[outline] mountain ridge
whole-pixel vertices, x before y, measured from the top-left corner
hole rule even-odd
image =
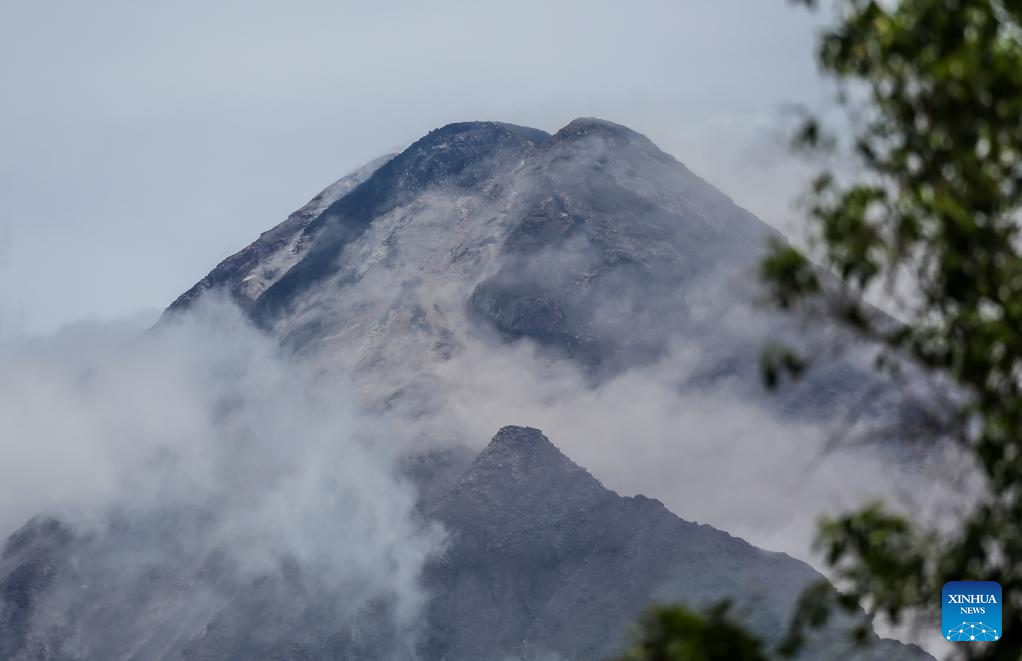
[[[446,233],[447,254],[409,256],[401,277],[413,307],[420,308],[427,327],[445,337],[458,332],[429,310],[439,304],[446,319],[457,317],[456,323],[487,326],[508,340],[529,339],[599,370],[615,372],[663,353],[669,332],[652,321],[679,314],[678,291],[716,270],[749,270],[769,238],[781,236],[634,130],[603,120],[580,117],[552,135],[536,129],[494,122],[460,122],[434,130],[398,154],[363,173],[351,188],[301,227],[290,259],[277,260],[286,266],[241,297],[250,273],[233,257],[223,262],[203,281],[202,289],[225,288],[258,324],[280,335],[295,349],[321,345],[324,338],[344,336],[342,301],[323,302],[323,293],[349,291],[387,264],[365,262],[370,253],[401,258],[411,247],[401,236],[410,235],[416,250]],[[460,301],[432,302],[434,285],[425,283],[445,273],[422,274],[415,266],[430,263],[456,270],[468,290]],[[185,309],[195,297],[187,292],[167,312]],[[430,238],[421,220],[442,213]],[[631,338],[626,326],[643,330]],[[613,310],[610,301],[628,306]]]
[[[458,178],[483,158],[498,156],[501,149],[507,147],[516,155],[530,149],[535,152],[554,152],[568,144],[606,139],[611,149],[634,149],[661,164],[684,173],[693,183],[683,192],[690,196],[701,189],[709,191],[702,196],[706,204],[733,206],[744,222],[756,227],[758,233],[780,235],[694,174],[674,157],[661,150],[646,137],[630,128],[601,119],[587,117],[574,120],[553,134],[529,127],[490,121],[456,122],[433,130],[401,152],[375,160],[329,187],[278,227],[265,233],[245,250],[224,260],[200,285],[202,290],[225,285],[238,286],[230,280],[247,274],[236,265],[239,256],[259,245],[262,240],[281,229],[294,227],[296,216],[303,220],[298,230],[306,242],[328,226],[344,225],[325,241],[319,252],[334,255],[343,251],[345,244],[364,230],[371,217],[385,212],[384,207],[400,204],[400,200],[391,199],[395,191],[416,191],[438,185],[471,186],[480,184],[480,174],[469,172],[466,178]],[[301,280],[313,281],[327,266],[319,259],[302,267],[302,258],[282,273],[251,301],[240,301],[256,305],[264,293],[274,300],[296,295]],[[171,304],[168,313],[183,308],[195,300],[194,287]],[[276,305],[268,301],[261,305],[270,310],[253,312],[258,317],[266,317]],[[601,168],[607,156],[596,156],[594,166]],[[558,153],[553,156],[554,161],[562,161],[569,156]]]
[[[174,541],[153,567],[107,566],[110,552],[135,537],[163,540],[171,531],[162,517],[113,523],[106,531],[83,534],[51,518],[32,521],[7,541],[0,563],[0,626],[7,634],[0,643],[0,659],[133,659],[160,651],[164,658],[205,659],[444,659],[448,661],[575,659],[607,658],[623,651],[631,623],[651,601],[679,602],[697,610],[725,598],[732,600],[736,617],[769,642],[775,642],[802,588],[823,577],[803,563],[784,554],[762,550],[713,527],[682,520],[652,498],[618,496],[566,456],[538,429],[505,425],[428,511],[449,530],[448,547],[424,567],[423,584],[429,596],[414,651],[400,642],[404,634],[392,627],[386,600],[339,619],[334,601],[339,597],[293,560],[283,558],[278,568],[253,578],[235,574],[218,551],[200,552]],[[863,616],[833,623],[799,658],[918,660],[932,658],[914,647],[877,639],[870,648],[856,649],[847,641],[847,629]],[[117,571],[116,591],[102,578]]]
[[[496,122],[461,122],[434,130],[399,153],[382,157],[335,183],[276,227],[224,261],[170,305],[159,323],[169,328],[209,294],[224,294],[279,347],[281,357],[325,374],[350,375],[358,404],[394,428],[405,477],[418,487],[415,515],[450,532],[449,547],[422,567],[426,599],[419,630],[409,631],[395,614],[397,599],[384,595],[350,612],[344,594],[290,556],[254,580],[215,550],[188,547],[217,519],[216,503],[186,511],[153,511],[113,522],[100,532],[81,536],[65,524],[36,520],[15,535],[0,562],[0,628],[17,631],[0,658],[129,658],[378,659],[488,659],[603,658],[621,651],[628,626],[650,601],[680,601],[696,609],[730,597],[742,622],[767,640],[775,640],[803,587],[822,577],[808,565],[710,526],[681,519],[657,499],[621,496],[573,461],[536,428],[504,426],[474,458],[456,447],[476,446],[497,427],[491,419],[541,422],[535,414],[561,406],[570,389],[560,433],[580,428],[571,455],[598,434],[618,449],[617,469],[640,470],[630,445],[650,436],[643,426],[695,388],[730,396],[756,411],[753,422],[828,414],[858,390],[856,367],[842,364],[780,399],[763,394],[758,375],[759,348],[766,336],[809,337],[796,321],[757,310],[737,282],[755,291],[755,273],[768,240],[780,235],[639,133],[604,120],[581,117],[554,133]],[[649,397],[667,398],[667,407],[639,408],[630,425],[601,431],[586,416]],[[691,420],[700,410],[659,421],[671,443],[686,448],[708,431]],[[863,622],[860,614],[837,624],[804,658],[833,658],[847,627]],[[879,652],[850,658],[928,659],[914,647],[879,641]],[[130,567],[113,562],[125,548],[133,551]],[[679,512],[698,503],[666,499]]]
[[[805,564],[782,553],[765,551],[714,527],[680,519],[658,501],[641,495],[628,498],[617,495],[568,458],[539,429],[507,425],[499,430],[432,512],[452,533],[452,546],[441,560],[426,569],[426,583],[434,597],[429,606],[431,626],[422,648],[427,658],[464,659],[500,658],[502,653],[522,660],[547,658],[582,659],[607,658],[622,652],[630,626],[651,602],[679,602],[697,610],[725,599],[731,600],[737,617],[770,643],[776,642],[801,589],[823,578]],[[845,653],[849,659],[931,659],[915,647],[876,639],[874,651],[855,651],[845,638],[854,618],[829,628],[827,637],[814,639],[800,658],[834,658]]]

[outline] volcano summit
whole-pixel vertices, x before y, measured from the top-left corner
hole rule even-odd
[[[808,564],[733,536],[757,530],[770,548],[799,511],[811,526],[817,516],[814,483],[836,494],[839,483],[874,486],[891,457],[843,456],[813,478],[805,471],[821,444],[820,421],[845,410],[869,384],[868,371],[843,358],[823,363],[807,381],[775,397],[763,392],[757,367],[762,344],[776,335],[807,344],[827,334],[757,305],[757,267],[769,241],[784,238],[637,132],[600,119],[577,119],[555,133],[495,122],[451,123],[341,179],[182,294],[140,343],[159,345],[227,298],[247,330],[218,337],[231,361],[208,349],[196,363],[222,386],[212,390],[208,418],[218,470],[190,465],[176,447],[191,439],[171,435],[125,479],[133,507],[93,512],[87,524],[68,516],[35,518],[7,540],[0,558],[0,659],[268,659],[586,660],[610,657],[626,647],[630,624],[650,601],[679,601],[697,609],[728,598],[741,621],[770,643],[780,636],[802,589],[821,578]],[[356,407],[387,430],[345,452],[310,452],[302,415],[278,404],[307,394],[323,409]],[[808,659],[926,659],[919,648],[871,636],[868,649],[849,648],[847,633],[868,620],[862,613],[836,621],[802,655]],[[278,376],[264,384],[257,360],[295,365],[312,374],[309,381]],[[382,494],[345,485],[366,475],[371,486],[396,484],[412,495],[376,508]],[[324,415],[316,440],[356,436],[332,415]],[[273,346],[257,354],[237,349],[250,331]],[[242,568],[229,544],[241,530],[245,557],[270,546]],[[216,478],[209,492],[187,493],[196,475]],[[352,388],[337,396],[322,384],[340,374]],[[325,581],[321,560],[345,559]],[[250,510],[273,512],[253,529]],[[337,551],[369,545],[373,557]],[[370,450],[385,445],[386,470]]]

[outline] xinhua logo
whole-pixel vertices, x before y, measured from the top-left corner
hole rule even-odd
[[[971,642],[980,641],[995,641],[1000,638],[1002,625],[1002,589],[999,583],[991,581],[953,581],[945,584],[943,588],[942,622],[943,634],[946,640]]]

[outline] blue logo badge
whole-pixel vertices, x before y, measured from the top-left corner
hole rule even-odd
[[[942,633],[947,641],[994,641],[999,639],[1002,633],[1002,589],[999,583],[992,581],[953,581],[945,584],[942,591]]]

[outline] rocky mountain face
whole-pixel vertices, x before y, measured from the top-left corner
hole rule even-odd
[[[489,122],[454,124],[434,131],[382,165],[377,161],[334,185],[285,222],[221,265],[172,305],[169,312],[185,308],[205,289],[225,289],[262,324],[279,332],[298,349],[346,344],[340,339],[359,332],[358,323],[373,323],[385,335],[374,344],[384,346],[390,325],[414,322],[435,341],[463,332],[467,316],[511,339],[528,338],[597,366],[621,367],[656,355],[666,340],[665,318],[684,324],[684,292],[703,283],[700,278],[753,265],[767,238],[780,236],[640,135],[624,127],[596,119],[578,119],[552,136],[537,130]],[[378,316],[361,309],[374,303],[380,307]],[[357,304],[359,315],[343,314]]]
[[[473,407],[492,406],[509,423],[531,423],[500,397],[464,404],[463,377],[491,368],[482,360],[518,348],[534,348],[543,365],[567,365],[581,376],[571,387],[592,388],[658,363],[683,341],[694,357],[667,387],[674,394],[724,381],[781,417],[809,418],[840,408],[868,380],[863,372],[840,360],[821,367],[810,382],[768,401],[760,388],[756,363],[764,339],[777,332],[801,338],[797,322],[756,311],[754,273],[767,242],[778,234],[633,130],[601,120],[579,118],[556,133],[492,122],[460,123],[437,129],[398,154],[380,158],[331,186],[287,220],[217,267],[169,307],[159,325],[168,326],[210,294],[225,295],[283,348],[284,355],[326,372],[351,374],[364,405],[417,437],[399,472],[417,486],[416,515],[423,526],[441,525],[449,542],[423,567],[421,615],[401,617],[399,604],[384,597],[365,603],[290,558],[254,577],[232,565],[230,556],[200,543],[217,515],[213,509],[157,509],[139,517],[107,512],[98,528],[40,517],[9,538],[0,557],[0,659],[423,659],[453,661],[607,658],[625,648],[629,624],[650,601],[678,601],[697,608],[731,598],[736,616],[769,641],[778,639],[801,589],[821,577],[811,567],[786,555],[762,550],[715,528],[679,519],[655,499],[619,496],[567,458],[537,429],[505,426],[479,454],[466,448],[484,439],[466,425]],[[860,620],[844,620],[807,650],[804,659],[929,659],[918,648],[881,640],[867,651],[846,649],[846,631]],[[336,544],[360,544],[341,535]]]
[[[412,635],[394,628],[385,600],[351,613],[343,609],[344,593],[328,590],[298,564],[288,564],[255,580],[242,580],[218,552],[197,555],[174,538],[183,523],[201,528],[201,518],[178,512],[144,522],[112,522],[104,533],[82,535],[55,520],[33,520],[5,543],[0,564],[0,659],[442,659],[448,661],[523,659],[602,659],[621,652],[627,643],[630,625],[649,602],[680,602],[698,608],[731,598],[735,616],[770,642],[780,637],[800,590],[821,578],[812,568],[783,554],[763,551],[714,528],[681,520],[654,499],[620,497],[562,454],[538,429],[506,426],[451,484],[434,471],[426,479],[447,488],[422,502],[423,515],[442,523],[451,535],[449,547],[426,566],[423,579],[429,597],[421,625]],[[864,650],[852,649],[845,638],[853,620],[845,620],[812,643],[803,659],[930,659],[917,648],[890,641],[876,641]],[[115,549],[149,537],[149,548],[171,548],[156,559],[141,554],[127,567]],[[446,456],[443,466],[460,463]],[[440,465],[420,457],[420,464]]]
[[[766,640],[775,640],[786,625],[797,595],[804,587],[823,578],[806,565],[783,554],[760,550],[719,530],[679,519],[658,501],[641,496],[622,498],[562,454],[538,429],[506,426],[498,433],[432,512],[455,534],[451,551],[427,570],[427,584],[435,597],[429,602],[429,628],[424,657],[440,659],[501,659],[494,651],[511,658],[605,659],[619,653],[635,618],[649,603],[685,603],[697,609],[731,598],[738,618]],[[866,653],[850,651],[839,627],[828,632],[835,640],[814,643],[804,658],[836,658],[843,652],[856,659],[929,659],[918,649],[885,640]]]
[[[759,397],[758,358],[765,337],[799,335],[798,323],[758,312],[757,267],[770,239],[783,240],[780,235],[637,132],[611,122],[588,118],[575,120],[553,135],[534,129],[493,122],[458,123],[434,130],[396,156],[379,159],[327,189],[291,218],[221,264],[168,308],[165,319],[187,308],[205,291],[223,291],[292,350],[351,372],[367,384],[371,401],[412,416],[448,408],[440,367],[474,343],[527,341],[575,362],[596,381],[657,360],[678,336],[690,339],[702,356],[690,379],[693,384],[735,377]],[[834,409],[863,387],[867,377],[844,362],[819,365],[807,383],[774,400],[784,409],[809,416]]]

